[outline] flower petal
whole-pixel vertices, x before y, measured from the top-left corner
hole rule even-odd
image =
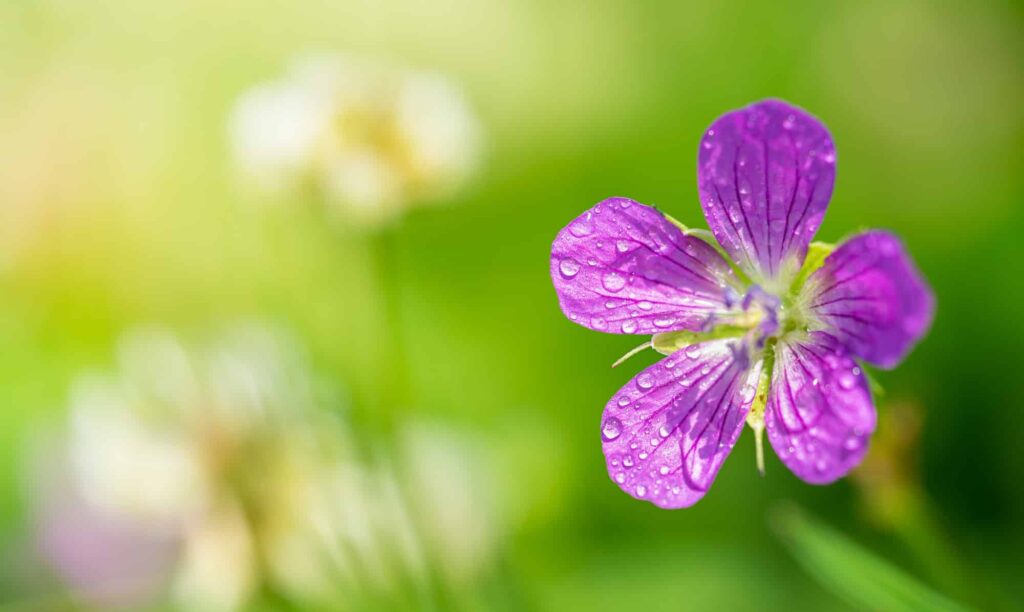
[[[699,330],[718,312],[726,309],[725,286],[735,282],[731,268],[712,246],[697,238],[685,235],[655,209],[624,198],[611,198],[601,202],[577,218],[560,232],[553,244],[550,264],[551,274],[562,310],[570,319],[586,327],[611,333],[646,334],[682,329]]]
[[[779,342],[776,349],[776,358],[766,408],[765,421],[769,440],[782,462],[797,476],[808,483],[817,484],[829,483],[845,475],[862,460],[876,424],[876,415],[866,379],[854,360],[843,352],[842,347],[827,335],[814,331],[807,340]]]
[[[606,406],[602,421],[603,448],[610,476],[626,493],[664,508],[677,508],[691,506],[704,496],[740,433],[755,394],[760,362],[748,370],[734,358],[730,340],[718,340],[690,346],[644,370],[617,393]]]
[[[932,292],[897,238],[886,231],[870,231],[851,238],[839,246],[809,279],[803,290],[808,310],[825,332],[833,336],[854,355],[880,367],[889,368],[899,363],[931,325],[935,304]]]
[[[762,283],[795,274],[824,215],[831,196],[835,174],[835,149],[828,131],[821,122],[801,109],[778,100],[766,100],[723,115],[710,126],[701,143],[698,154],[698,185],[702,206],[710,228],[723,247],[755,281]]]

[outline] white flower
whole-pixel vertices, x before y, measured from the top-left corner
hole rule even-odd
[[[340,219],[355,225],[378,225],[393,220],[407,208],[439,202],[450,196],[470,178],[480,159],[479,125],[461,91],[441,75],[402,69],[372,60],[341,55],[314,55],[298,59],[287,73],[276,81],[258,86],[241,96],[228,123],[234,158],[247,184],[267,192],[296,192],[310,185]]]

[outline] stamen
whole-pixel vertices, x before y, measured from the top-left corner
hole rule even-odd
[[[611,367],[614,368],[624,362],[631,357],[637,354],[643,350],[647,348],[653,348],[651,340],[648,340],[628,352],[620,358],[613,363]]]

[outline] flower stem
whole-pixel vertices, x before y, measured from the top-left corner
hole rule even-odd
[[[388,227],[371,237],[369,246],[376,271],[382,311],[383,327],[379,332],[377,370],[377,404],[382,413],[386,414],[387,424],[393,424],[397,412],[408,408],[412,399],[408,357],[402,321],[402,308],[400,266],[397,259],[397,239],[394,227]]]

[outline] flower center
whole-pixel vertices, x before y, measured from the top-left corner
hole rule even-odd
[[[761,356],[765,348],[772,340],[793,332],[806,331],[807,323],[799,305],[789,300],[784,300],[774,293],[764,290],[760,285],[754,284],[743,295],[730,288],[726,289],[725,299],[727,311],[710,318],[701,331],[678,331],[655,334],[649,344],[645,343],[618,361],[616,365],[632,354],[649,346],[666,355],[696,343],[725,338],[736,339],[730,345],[736,359],[745,367]]]
[[[748,329],[757,347],[763,347],[767,339],[782,334],[793,322],[787,316],[792,309],[784,307],[779,297],[762,289],[758,284],[750,287],[742,298],[735,294],[727,296],[727,305],[734,310],[735,314],[730,323]]]

